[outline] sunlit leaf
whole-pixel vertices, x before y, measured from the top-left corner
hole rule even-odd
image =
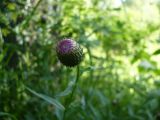
[[[6,36],[11,32],[7,29],[4,28],[2,29],[1,30],[3,36]]]
[[[16,8],[16,4],[12,3],[9,3],[7,7],[9,10],[15,10]]]
[[[145,60],[141,61],[141,63],[139,65],[140,68],[147,69],[154,69],[155,68],[153,64],[149,61]]]

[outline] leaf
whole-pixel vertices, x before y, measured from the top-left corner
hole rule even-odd
[[[103,70],[105,68],[101,67],[98,67],[90,66],[86,68],[83,68],[81,71],[81,73],[86,72],[97,70]]]
[[[16,8],[16,4],[12,3],[8,4],[7,8],[10,10],[15,10]]]
[[[97,110],[93,104],[89,103],[89,107],[92,113],[94,114],[95,118],[94,120],[102,120],[102,118],[101,117],[103,116],[100,115],[100,111],[98,109]]]
[[[56,117],[57,115],[58,120],[63,120],[63,113],[65,112],[61,111],[63,110],[57,109],[55,111]]]
[[[152,110],[156,110],[157,109],[159,105],[158,100],[154,98],[155,99],[153,99],[149,101],[150,109]]]
[[[72,89],[75,83],[75,81],[71,81],[66,89],[60,93],[55,96],[57,97],[61,97],[69,95],[72,91]]]
[[[15,116],[14,116],[9,113],[4,112],[0,112],[0,116],[7,116],[13,118],[13,120],[17,120]]]
[[[128,114],[133,117],[135,116],[132,106],[128,105],[130,106],[127,106],[128,110]]]
[[[98,97],[100,101],[103,106],[104,106],[108,104],[109,104],[109,102],[107,98],[101,91],[97,90],[95,90],[95,95],[96,93],[97,99]]]
[[[45,95],[38,93],[31,89],[27,87],[24,87],[33,94],[40,98],[53,105],[57,108],[63,110],[65,109],[63,105],[58,101],[57,100]]]
[[[145,69],[154,69],[154,68],[153,64],[149,61],[148,60],[144,60],[140,62],[139,67]]]
[[[3,36],[6,36],[11,32],[7,29],[4,28],[2,29],[1,30]]]
[[[153,55],[157,55],[160,54],[160,49],[156,50],[153,54]]]
[[[147,109],[146,111],[147,117],[148,115],[149,120],[153,120],[154,117],[153,116],[151,111]]]

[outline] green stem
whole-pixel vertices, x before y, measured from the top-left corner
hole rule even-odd
[[[77,67],[77,71],[76,80],[71,93],[69,98],[66,102],[66,105],[63,117],[63,120],[65,120],[66,114],[67,111],[71,103],[75,92],[78,84],[80,74],[79,65]]]
[[[89,46],[88,45],[87,49],[89,57],[90,65],[91,68],[93,65],[93,63],[91,51]],[[89,85],[93,86],[93,81],[94,83],[93,78],[93,70],[91,70],[90,73],[90,80],[88,80],[88,84],[86,85],[91,86]]]
[[[0,28],[0,51],[2,51],[3,41],[4,43],[3,34],[2,36],[1,26]]]
[[[33,9],[28,17],[27,17],[22,26],[22,29],[25,29],[27,26],[29,22],[33,16],[38,7],[42,1],[43,0],[39,0]]]

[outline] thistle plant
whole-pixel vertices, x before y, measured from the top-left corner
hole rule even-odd
[[[68,109],[71,102],[72,102],[73,96],[75,92],[79,79],[79,73],[80,75],[79,69],[79,65],[80,63],[83,59],[83,50],[79,44],[73,40],[71,39],[64,39],[60,41],[59,41],[56,47],[57,56],[61,63],[66,66],[69,67],[73,67],[77,66],[77,71],[76,80],[70,95],[66,102],[66,107],[64,112],[63,119],[65,120],[66,116],[67,109]]]

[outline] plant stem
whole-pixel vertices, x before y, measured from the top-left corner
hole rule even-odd
[[[67,99],[66,103],[65,112],[64,110],[63,120],[65,120],[66,114],[67,111],[71,103],[75,92],[78,84],[80,73],[79,68],[79,64],[77,67],[77,71],[76,80],[71,93],[69,99]]]
[[[2,47],[4,42],[3,35],[2,36],[1,26],[0,28],[0,52],[2,52],[2,48],[4,47]]]
[[[36,4],[35,6],[28,17],[27,17],[22,26],[22,29],[25,29],[27,26],[29,22],[33,16],[41,2],[43,1],[41,0],[39,0]]]
[[[90,67],[94,66],[93,65],[93,63],[91,51],[89,46],[87,46],[87,49],[89,57]],[[90,84],[93,88],[93,81],[94,83],[93,78],[93,70],[91,70],[90,73],[90,81],[89,79],[87,85],[90,86]]]

